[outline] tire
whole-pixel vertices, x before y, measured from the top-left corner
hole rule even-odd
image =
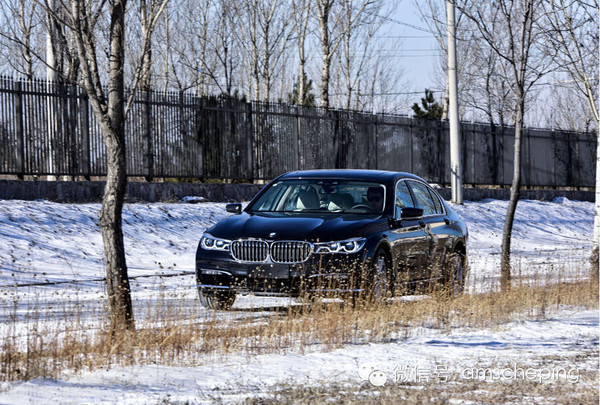
[[[385,249],[381,248],[375,252],[371,266],[371,275],[368,288],[368,299],[374,303],[381,303],[385,302],[385,299],[393,295],[393,291],[392,284],[393,280],[391,268],[391,262]]]
[[[207,291],[203,289],[198,289],[200,303],[207,309],[220,310],[229,310],[232,306],[236,298],[236,292],[232,290],[220,291]]]
[[[321,299],[320,295],[316,293],[306,291],[302,293],[297,297],[299,301],[303,304],[310,306],[317,304]]]
[[[456,251],[450,255],[446,265],[445,288],[447,292],[453,295],[458,295],[464,293],[464,288],[466,276],[466,262],[464,254],[458,251]]]

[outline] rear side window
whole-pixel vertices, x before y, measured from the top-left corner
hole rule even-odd
[[[401,209],[405,207],[413,207],[414,205],[409,189],[405,181],[404,180],[398,182],[396,186],[395,197],[395,216],[400,219],[401,213]]]
[[[410,186],[412,190],[414,195],[417,208],[422,208],[424,211],[424,215],[430,215],[443,214],[443,210],[440,202],[436,195],[425,185],[419,182],[410,181]]]

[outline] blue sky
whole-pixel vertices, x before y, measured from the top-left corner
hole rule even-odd
[[[401,46],[402,52],[397,62],[404,68],[405,78],[412,88],[408,91],[422,91],[426,88],[436,88],[435,75],[435,70],[439,64],[439,58],[436,56],[439,51],[435,40],[432,34],[428,30],[427,23],[423,21],[418,9],[414,4],[413,0],[403,0],[399,5],[397,11],[391,16],[390,25],[397,34],[391,34],[403,37]],[[439,17],[445,19],[445,16]]]

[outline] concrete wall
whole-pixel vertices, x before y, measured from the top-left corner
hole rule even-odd
[[[250,200],[262,187],[262,185],[248,184],[194,183],[159,183],[129,182],[127,186],[126,200],[130,202],[141,201],[153,202],[162,201],[177,201],[187,196],[203,197],[208,201],[217,201],[221,202]],[[101,201],[105,183],[100,181],[34,181],[0,180],[0,199],[11,199],[32,200],[41,199],[60,202],[92,202]]]
[[[162,201],[177,201],[187,196],[193,196],[202,197],[208,201],[228,202],[235,201],[248,201],[264,186],[255,184],[192,183],[162,183],[128,182],[126,200],[130,202],[141,201],[153,202]],[[0,199],[11,199],[32,200],[41,199],[60,202],[94,202],[101,201],[104,188],[104,182],[96,181],[34,181],[0,180]],[[565,197],[573,200],[594,201],[594,191],[540,190],[521,190],[521,199],[546,200],[552,200],[557,197]],[[509,189],[464,188],[464,200],[476,201],[487,198],[508,200],[510,193]],[[451,195],[451,189],[438,189],[443,198],[450,199]]]
[[[558,197],[564,197],[571,200],[588,201],[593,202],[595,198],[594,191],[566,190],[558,190],[546,189],[542,190],[532,189],[522,189],[520,195],[520,199],[525,199],[545,201],[551,201]],[[497,189],[479,188],[465,188],[463,191],[463,199],[469,201],[479,201],[485,199],[491,199],[508,200],[510,196],[510,189],[506,188]],[[447,200],[450,200],[452,195],[450,187],[436,190]]]

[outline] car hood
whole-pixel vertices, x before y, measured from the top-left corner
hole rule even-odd
[[[387,223],[384,217],[380,215],[316,214],[257,213],[253,214],[243,213],[238,215],[234,215],[219,222],[206,231],[216,237],[232,240],[242,238],[258,238],[272,240],[306,240],[311,242],[340,240],[360,236],[364,236],[375,231]]]

